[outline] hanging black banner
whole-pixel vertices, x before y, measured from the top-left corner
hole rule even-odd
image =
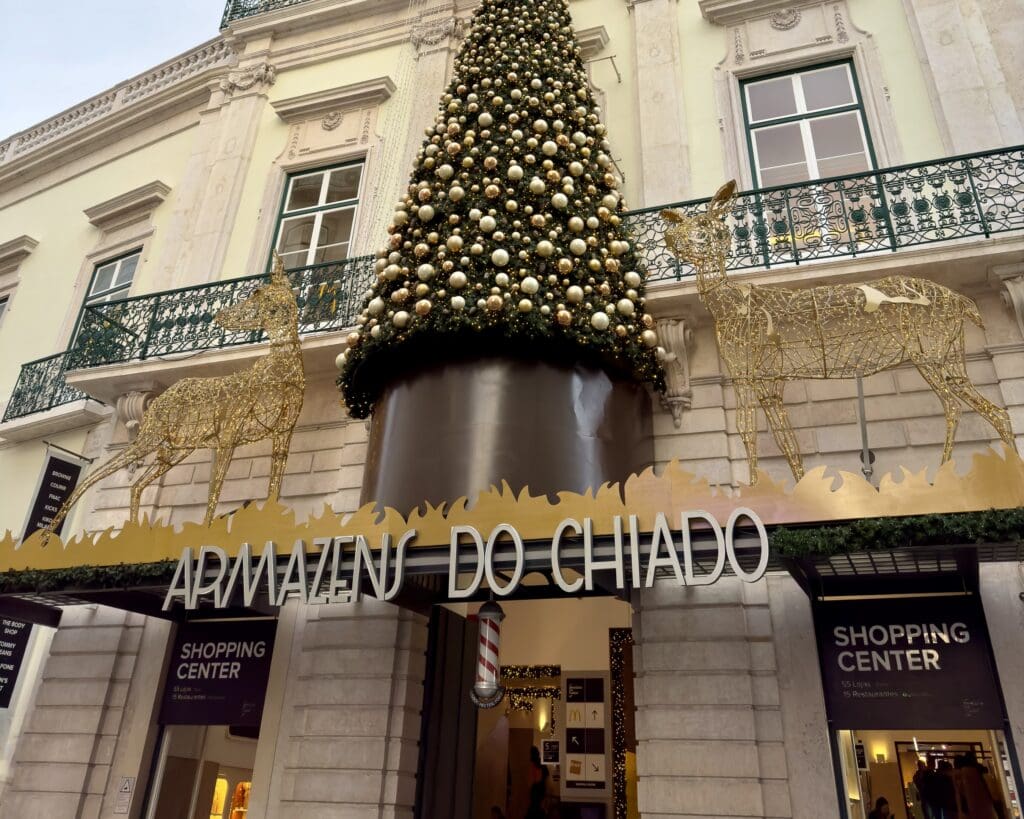
[[[271,662],[276,625],[276,620],[240,620],[212,623],[194,622],[182,624],[178,630],[164,691],[160,720],[161,724],[222,725],[259,728]]]
[[[8,708],[20,672],[28,642],[31,635],[31,624],[7,618],[0,618],[0,708]]]
[[[59,509],[76,488],[83,466],[81,462],[65,459],[52,454],[48,454],[39,488],[36,494],[24,532],[25,539],[34,532],[49,525]],[[59,535],[67,521],[66,517],[56,533]]]
[[[997,729],[1003,726],[1003,717],[982,610],[976,597],[966,595],[832,602],[815,605],[815,619],[828,715],[835,729]]]

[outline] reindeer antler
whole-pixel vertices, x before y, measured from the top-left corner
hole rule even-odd
[[[275,249],[272,254],[273,262],[271,273],[271,281],[275,284],[288,284],[284,271],[284,262],[282,257]]]

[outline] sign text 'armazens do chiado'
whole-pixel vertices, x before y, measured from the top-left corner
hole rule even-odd
[[[378,548],[358,534],[296,541],[290,551],[279,551],[274,541],[267,541],[258,557],[249,543],[242,543],[236,557],[230,557],[222,547],[185,548],[162,606],[167,610],[178,600],[188,609],[196,609],[201,599],[208,599],[216,607],[228,607],[239,592],[244,606],[251,606],[261,590],[268,604],[280,606],[291,596],[309,604],[348,603],[367,595],[384,601],[394,599],[403,587],[407,550],[416,543],[417,531],[410,528],[397,537],[384,533]],[[763,577],[769,559],[768,538],[764,523],[751,509],[735,508],[724,527],[709,513],[701,510],[681,512],[675,531],[664,514],[657,514],[651,533],[638,532],[638,515],[613,516],[611,541],[604,549],[597,549],[592,519],[565,518],[553,530],[547,552],[551,578],[564,593],[573,594],[594,588],[595,572],[613,574],[615,589],[652,587],[657,575],[670,575],[681,585],[707,585],[718,581],[728,564],[739,579],[752,583]],[[510,596],[519,586],[526,571],[527,549],[521,534],[511,524],[499,523],[486,535],[471,525],[451,526],[448,548],[448,598],[455,600],[469,598],[477,592],[486,577],[488,588],[498,597]],[[738,523],[749,520],[757,534],[757,564],[750,570],[741,565],[735,543]],[[714,562],[709,572],[695,572],[693,536],[698,531],[714,545],[700,556]],[[581,575],[569,581],[564,570],[571,562]],[[282,575],[278,576],[278,557],[287,561]],[[572,548],[577,556],[568,562],[565,553]],[[495,569],[500,552],[501,569]]]

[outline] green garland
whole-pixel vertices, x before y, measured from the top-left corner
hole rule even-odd
[[[892,550],[923,546],[964,545],[990,543],[1024,543],[1024,509],[1017,508],[963,513],[934,514],[906,517],[868,518],[842,524],[834,524],[803,528],[776,527],[770,534],[770,543],[774,553],[788,557],[823,556],[845,553]]]
[[[115,589],[149,586],[158,586],[171,582],[178,561],[168,560],[153,563],[131,564],[124,563],[112,566],[82,566],[45,570],[11,570],[0,574],[0,593],[38,593],[82,590]]]

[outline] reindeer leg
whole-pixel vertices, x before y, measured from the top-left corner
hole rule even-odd
[[[962,411],[955,391],[951,382],[946,379],[940,365],[931,363],[922,363],[914,362],[922,376],[942,403],[946,422],[946,435],[941,463],[945,463],[950,460],[956,431]]]
[[[48,525],[44,530],[44,543],[48,540],[50,534],[56,531],[71,508],[92,486],[133,462],[142,458],[148,453],[139,452],[135,447],[130,447],[112,458],[87,477],[74,491],[61,507]]]
[[[137,520],[143,490],[155,480],[161,477],[173,467],[182,461],[192,450],[188,450],[181,452],[170,452],[162,450],[158,452],[156,462],[132,485],[131,494],[130,515],[129,520],[133,521]]]
[[[224,480],[234,452],[234,444],[215,448],[211,474],[207,510],[204,521],[205,525],[210,526],[212,522]]]
[[[765,413],[774,438],[789,465],[795,480],[799,481],[804,475],[801,453],[783,401],[784,382],[780,381],[755,382],[758,399]]]
[[[292,432],[290,428],[286,432],[277,433],[272,436],[272,459],[269,482],[268,500],[275,501],[279,498],[282,483],[285,472]]]
[[[1009,450],[1017,452],[1016,443],[1008,412],[984,397],[966,376],[953,378],[949,383],[950,390],[962,401],[984,418],[996,431]]]
[[[737,428],[747,454],[749,470],[749,482],[751,486],[756,485],[758,476],[757,469],[758,461],[755,393],[748,381],[735,381],[734,388],[737,403],[736,414]]]

